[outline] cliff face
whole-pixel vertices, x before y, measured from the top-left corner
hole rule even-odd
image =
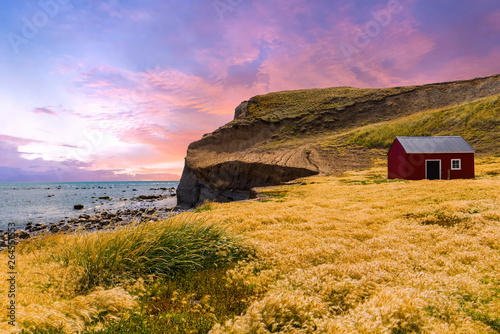
[[[199,140],[189,145],[183,173],[177,192],[179,207],[193,207],[208,199],[223,202],[246,199],[252,187],[276,185],[298,178],[320,174],[339,174],[345,171],[370,167],[374,158],[383,157],[385,150],[364,147],[339,140],[350,131],[364,125],[390,121],[422,111],[437,109],[463,104],[482,98],[500,94],[500,75],[485,78],[429,85],[383,89],[359,89],[347,87],[283,92],[254,97],[236,107],[234,120]],[[327,144],[335,140],[337,145]]]

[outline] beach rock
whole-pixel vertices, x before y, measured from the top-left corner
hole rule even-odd
[[[83,218],[84,219],[89,219],[91,216],[87,214],[82,214],[78,217],[81,219]]]
[[[35,231],[39,231],[47,228],[47,224],[41,223],[37,223],[35,226]]]
[[[14,233],[16,238],[22,239],[26,239],[30,237],[30,234],[24,230],[20,229],[17,229]]]
[[[49,232],[55,233],[59,232],[61,230],[56,224],[52,224],[49,230],[51,231]]]
[[[107,219],[103,219],[105,220],[101,220],[100,223],[101,226],[106,226],[110,224],[111,224],[111,220]]]
[[[142,200],[149,200],[156,199],[160,199],[163,197],[160,195],[141,195],[137,197],[137,199]]]
[[[70,226],[69,225],[65,225],[61,227],[60,230],[61,232],[65,232],[69,230],[70,228]]]
[[[80,210],[84,209],[84,205],[79,204],[75,204],[77,205],[74,205],[74,209],[76,210]]]
[[[2,240],[0,240],[0,248],[4,248],[8,246],[8,243],[6,241]]]

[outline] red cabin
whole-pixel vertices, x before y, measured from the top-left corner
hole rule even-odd
[[[440,136],[418,137],[403,137],[397,136],[390,148],[388,154],[388,179],[395,179],[419,180],[424,179],[467,179],[475,177],[474,155],[475,151],[461,136]]]

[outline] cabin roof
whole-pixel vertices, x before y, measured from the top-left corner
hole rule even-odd
[[[418,137],[398,136],[397,139],[403,147],[406,153],[475,153],[474,149],[460,136],[422,136]]]

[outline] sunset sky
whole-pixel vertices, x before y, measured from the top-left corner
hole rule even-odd
[[[255,95],[274,91],[338,86],[379,87],[410,85],[472,78],[500,73],[500,2],[496,0],[244,0],[2,0],[0,4],[0,182],[19,181],[58,181],[179,180],[188,144],[231,120],[237,105]]]

